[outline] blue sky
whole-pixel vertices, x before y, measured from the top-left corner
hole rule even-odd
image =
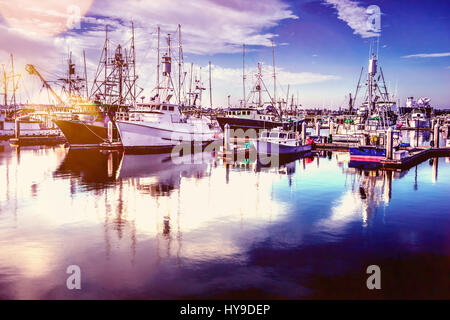
[[[103,31],[105,23],[112,27],[111,38],[116,42],[123,42],[129,34],[130,21],[134,20],[136,28],[138,68],[141,86],[145,88],[144,94],[149,97],[155,81],[155,26],[160,25],[164,33],[174,32],[178,23],[182,25],[185,62],[193,62],[198,70],[201,65],[203,81],[208,85],[206,68],[210,60],[213,66],[213,103],[215,107],[227,105],[227,96],[231,95],[231,104],[238,104],[242,96],[242,42],[247,44],[246,64],[249,87],[257,62],[264,62],[264,79],[272,91],[271,67],[272,63],[270,40],[274,40],[278,77],[278,97],[285,97],[290,83],[290,93],[297,95],[304,107],[344,106],[349,92],[354,92],[362,65],[366,68],[370,43],[374,38],[365,30],[365,9],[371,5],[377,5],[382,11],[379,44],[379,60],[391,92],[396,92],[403,105],[407,96],[430,97],[435,107],[450,108],[448,88],[450,83],[450,1],[374,1],[328,0],[299,1],[277,0],[246,1],[242,0],[192,0],[188,2],[179,0],[125,1],[89,0],[74,1],[41,0],[38,5],[29,0],[18,0],[13,3],[5,0],[0,0],[0,44],[0,61],[6,63],[10,51],[15,54],[18,66],[32,62],[50,75],[59,72],[68,49],[73,51],[74,57],[80,61],[82,49],[86,49],[89,73],[94,73],[104,36]],[[78,27],[66,28],[67,13],[74,3],[80,7],[81,20]],[[207,91],[202,101],[205,106],[210,105]]]

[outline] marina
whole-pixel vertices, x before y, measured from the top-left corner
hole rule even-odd
[[[41,7],[19,0],[20,6],[0,3],[0,202],[0,300],[189,300],[177,315],[214,316],[219,307],[194,305],[193,300],[269,300],[255,309],[270,313],[272,300],[353,300],[450,299],[448,271],[450,267],[450,97],[448,93],[448,34],[443,34],[450,9],[447,3],[433,2],[443,17],[434,21],[427,5],[408,6],[408,15],[424,17],[416,23],[427,30],[401,24],[405,6],[377,1],[378,5],[350,0],[318,1],[265,0],[261,2],[194,0],[182,4],[175,0],[163,4],[146,1],[107,2],[87,0],[86,7],[69,7],[44,0]],[[75,10],[79,18],[73,26],[64,20]],[[380,17],[389,27],[381,32]]]
[[[111,299],[148,298],[244,298],[250,295],[255,298],[439,298],[447,294],[446,249],[444,244],[448,229],[448,206],[444,205],[450,180],[450,157],[441,155],[399,172],[367,168],[351,162],[347,152],[322,151],[275,166],[259,165],[255,161],[225,162],[220,157],[204,153],[173,160],[166,154],[131,155],[120,152],[103,152],[97,149],[69,149],[62,147],[22,147],[18,149],[3,144],[0,160],[0,220],[2,225],[0,266],[3,276],[0,282],[2,299],[106,298]],[[384,282],[393,288],[380,293],[364,290],[362,286],[349,286],[365,273],[360,267],[375,260],[385,268]],[[65,290],[65,273],[58,270],[73,262],[83,267],[85,280],[82,293]],[[421,291],[412,290],[408,277],[397,277],[397,269],[410,276],[425,274],[414,283]],[[30,251],[40,264],[28,264]],[[38,163],[40,171],[33,170]],[[223,197],[234,199],[224,202]]]

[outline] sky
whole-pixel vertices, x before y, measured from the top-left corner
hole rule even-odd
[[[388,1],[320,0],[251,0],[127,0],[117,1],[95,0],[0,0],[0,64],[10,71],[10,53],[14,55],[15,71],[21,75],[19,97],[20,102],[44,102],[49,99],[37,78],[28,75],[24,68],[27,63],[34,64],[48,81],[64,76],[67,53],[71,51],[79,72],[82,73],[82,56],[85,49],[87,61],[88,80],[92,81],[100,56],[105,34],[105,24],[109,27],[112,44],[126,44],[131,35],[131,20],[135,25],[138,84],[144,91],[139,95],[148,98],[154,95],[157,47],[156,28],[161,27],[162,41],[169,32],[176,38],[177,25],[181,25],[185,70],[189,70],[191,62],[194,66],[194,76],[201,77],[206,88],[201,105],[210,106],[208,70],[208,62],[212,64],[212,107],[238,106],[243,98],[242,76],[243,68],[242,44],[246,44],[245,65],[247,95],[253,84],[258,61],[263,65],[263,79],[269,91],[273,94],[272,40],[274,45],[277,80],[277,97],[286,99],[288,94],[306,108],[324,107],[335,108],[347,106],[349,93],[354,94],[362,66],[366,77],[370,46],[374,47],[389,90],[403,106],[407,96],[431,98],[432,106],[440,108],[450,108],[450,39],[450,1],[392,0]]]

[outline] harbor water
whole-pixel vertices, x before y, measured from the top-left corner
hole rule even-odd
[[[298,159],[283,160],[277,167],[263,166],[251,160],[227,163],[214,154],[202,153],[171,160],[170,155],[133,155],[95,150],[70,150],[62,146],[13,148],[5,143],[0,148],[0,299],[86,299],[277,298],[300,299],[331,298],[427,298],[449,299],[450,241],[450,158],[430,159],[404,172],[383,171],[352,164],[346,152],[322,152]],[[72,265],[79,266],[81,271],[81,290],[67,290],[67,268]],[[381,271],[381,290],[368,290],[366,284],[369,265],[378,265]]]

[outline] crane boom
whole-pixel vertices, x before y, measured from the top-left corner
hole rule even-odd
[[[31,75],[35,75],[40,78],[45,88],[49,90],[56,99],[57,100],[59,105],[63,106],[66,104],[59,96],[51,87],[48,83],[43,77],[36,69],[34,66],[35,65],[27,64],[25,67],[26,71]]]

